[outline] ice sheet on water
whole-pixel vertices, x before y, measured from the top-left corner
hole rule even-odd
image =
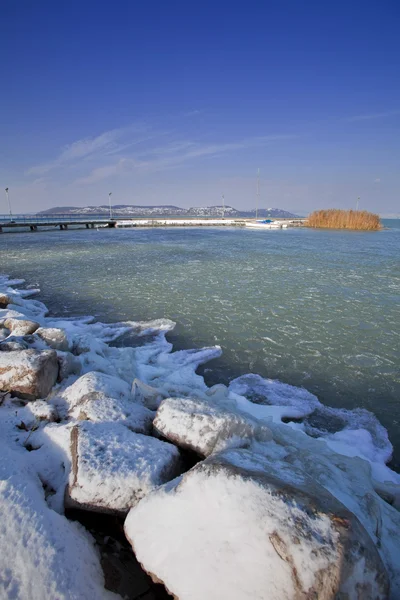
[[[310,436],[323,439],[335,452],[349,456],[358,456],[367,460],[373,465],[375,477],[381,481],[382,477],[394,479],[388,476],[388,469],[382,470],[378,465],[383,465],[391,459],[393,449],[386,430],[372,413],[364,409],[359,408],[351,410],[326,407],[319,402],[318,398],[303,388],[288,385],[275,380],[265,379],[255,374],[247,374],[232,381],[229,387],[231,394],[239,396],[236,400],[238,408],[247,412],[260,419],[266,420],[270,418],[276,422],[289,419],[300,419],[302,423],[291,428],[300,430]]]
[[[301,388],[286,384],[276,380],[266,379],[256,374],[247,374],[236,379],[231,382],[229,388],[234,393],[244,396],[253,403],[262,405],[283,406],[293,406],[305,414],[310,414],[321,405],[317,397],[303,388]]]

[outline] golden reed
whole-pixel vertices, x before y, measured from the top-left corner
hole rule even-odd
[[[380,230],[382,227],[380,219],[378,215],[365,211],[348,210],[332,209],[315,211],[309,215],[306,223],[309,227],[318,228],[344,229],[361,230],[367,230],[371,231]]]

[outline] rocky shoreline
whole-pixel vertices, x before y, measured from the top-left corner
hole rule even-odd
[[[320,407],[318,398],[301,389],[301,405],[295,402],[300,390],[250,374],[231,383],[208,388],[196,368],[221,353],[220,347],[174,352],[165,335],[175,326],[167,320],[102,324],[90,317],[66,318],[50,317],[45,305],[32,297],[38,290],[19,289],[24,282],[0,277],[0,421],[1,471],[0,594],[1,598],[91,598],[166,598],[168,593],[179,600],[221,600],[327,598],[395,599],[400,597],[400,477],[384,465],[390,457],[385,446],[379,463],[357,453],[338,452],[322,437],[310,436],[301,421]],[[116,347],[112,343],[129,332],[136,337],[135,347]],[[255,403],[247,393],[254,381],[264,393]],[[354,436],[366,435],[361,429]]]

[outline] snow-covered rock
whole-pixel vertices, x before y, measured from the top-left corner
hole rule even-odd
[[[371,463],[357,456],[351,457],[335,452],[323,440],[310,437],[285,425],[270,423],[274,441],[267,444],[255,444],[254,450],[263,455],[263,460],[269,462],[271,468],[276,469],[280,476],[292,479],[296,478],[298,471],[324,488],[339,500],[350,511],[355,514],[369,534],[379,551],[389,574],[391,585],[391,600],[400,599],[400,563],[398,559],[400,555],[400,512],[396,508],[400,494],[399,476],[381,464],[381,481],[377,481],[373,475],[378,473],[376,467],[371,469]],[[382,479],[387,479],[383,484]]]
[[[5,309],[12,301],[12,300],[8,294],[1,292],[0,293],[0,309]]]
[[[19,397],[32,400],[46,397],[56,382],[59,370],[56,352],[51,350],[41,352],[32,349],[9,352],[0,352],[0,390],[10,392]]]
[[[68,338],[66,334],[62,329],[56,328],[49,328],[41,327],[36,330],[36,335],[38,335],[50,348],[66,352],[70,350],[70,344]]]
[[[287,600],[310,598],[386,599],[389,586],[386,570],[371,539],[356,517],[328,492],[300,471],[291,470],[291,477],[282,474],[260,455],[242,449],[226,451],[212,456],[197,465],[176,482],[159,488],[138,503],[129,513],[125,523],[125,531],[139,561],[152,577],[163,582],[170,593],[179,600]]]
[[[197,399],[183,398],[168,398],[162,402],[158,409],[154,423],[155,429],[163,436],[180,447],[194,451],[205,458],[216,451],[232,447],[244,447],[249,445],[252,440],[267,441],[272,439],[272,435],[267,426],[261,424],[247,416],[242,415],[236,411],[231,411],[221,408],[210,402]]]
[[[28,599],[33,600],[117,600],[116,596],[104,589],[104,579],[99,559],[92,539],[82,527],[49,509],[45,501],[42,485],[37,475],[26,466],[22,456],[1,443],[0,480],[0,509],[1,513],[0,540],[0,597],[4,600]]]
[[[3,321],[2,325],[6,328],[10,330],[13,335],[18,336],[23,336],[32,334],[41,326],[37,322],[24,318],[15,318],[7,318]]]
[[[176,477],[181,471],[181,463],[179,451],[175,446],[151,437],[131,432],[126,426],[116,423],[97,423],[83,422],[71,429],[71,445],[72,467],[66,498],[66,504],[94,511],[124,514],[139,500],[158,486]]]
[[[43,400],[30,401],[25,407],[18,410],[18,416],[23,424],[28,428],[32,428],[42,421],[51,422],[58,420],[58,412],[54,406]]]
[[[94,398],[93,394],[97,394],[97,398],[102,398],[127,399],[131,399],[131,392],[129,384],[119,378],[99,372],[92,371],[83,375],[71,385],[63,390],[61,394],[62,399],[66,402],[71,410],[86,400],[88,394],[91,394],[90,399]]]
[[[99,397],[95,391],[86,395],[84,400],[71,412],[71,415],[80,420],[88,420],[94,422],[118,422],[124,425],[134,432],[145,434],[150,434],[152,430],[153,421],[155,414],[145,407],[125,399],[116,400],[112,398],[104,397]]]

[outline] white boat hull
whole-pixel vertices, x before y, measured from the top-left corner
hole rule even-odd
[[[272,223],[252,222],[246,222],[245,224],[247,228],[248,227],[260,229],[280,229],[284,226],[280,223]]]

